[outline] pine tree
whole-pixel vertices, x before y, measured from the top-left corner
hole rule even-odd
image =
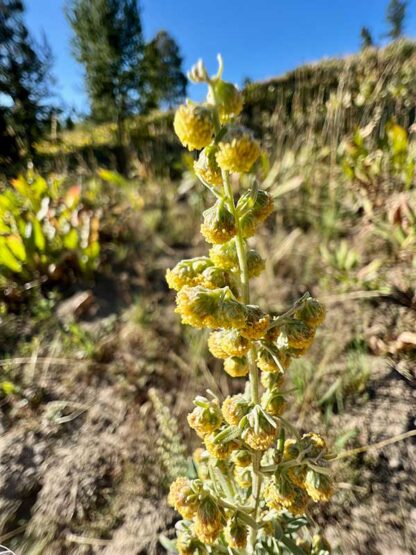
[[[67,15],[74,32],[73,49],[77,60],[85,67],[86,86],[90,101],[92,118],[96,121],[117,121],[119,143],[123,144],[124,122],[128,115],[137,111],[142,83],[140,73],[144,47],[140,14],[136,0],[74,0],[67,8]]]
[[[391,0],[387,8],[387,13],[386,18],[390,26],[390,28],[388,32],[388,36],[393,40],[400,38],[403,34],[404,28],[404,23],[406,16],[407,4],[407,0]]]
[[[363,50],[370,47],[374,46],[374,43],[373,38],[370,31],[367,26],[366,28],[364,25],[361,29],[360,33],[361,41],[361,49]]]
[[[0,161],[2,165],[11,164],[32,155],[35,142],[42,132],[48,111],[47,103],[49,95],[51,56],[50,50],[46,42],[40,46],[34,40],[29,33],[23,19],[24,11],[24,3],[20,0],[0,0],[0,104],[0,128],[1,138]]]
[[[177,44],[173,38],[165,31],[160,31],[146,46],[143,66],[142,70],[143,92],[142,104],[143,110],[147,110],[158,107],[164,103],[170,107],[182,101],[186,94],[186,90],[187,80],[182,70],[182,58]]]

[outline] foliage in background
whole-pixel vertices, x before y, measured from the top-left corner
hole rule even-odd
[[[3,295],[7,293],[9,280],[24,283],[38,279],[47,279],[64,282],[71,278],[71,273],[89,273],[97,266],[99,251],[98,229],[99,223],[98,214],[82,205],[80,186],[66,187],[63,178],[51,177],[47,180],[32,171],[25,176],[22,175],[12,181],[10,186],[4,187],[0,197],[0,276]]]
[[[32,155],[34,150],[34,144],[44,130],[46,118],[49,112],[46,104],[49,97],[51,56],[49,48],[45,40],[41,46],[31,37],[23,20],[24,8],[23,2],[18,0],[0,0],[0,173],[13,174],[16,168],[16,163]]]

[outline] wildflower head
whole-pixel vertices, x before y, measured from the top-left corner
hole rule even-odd
[[[241,93],[236,86],[231,83],[224,81],[219,81],[214,84],[214,91],[212,88],[209,92],[207,100],[210,102],[215,103],[218,109],[219,116],[221,123],[223,123],[237,116],[241,113],[243,106],[243,98]]]
[[[264,496],[266,503],[269,507],[278,511],[285,509],[289,511],[295,516],[304,514],[308,505],[308,496],[304,490],[285,479],[281,478],[278,480],[274,478],[267,485],[264,492]]]
[[[252,305],[246,305],[247,312],[246,313],[246,323],[244,327],[240,330],[241,335],[249,339],[257,340],[263,337],[270,323],[270,319],[269,315],[264,313],[258,306]]]
[[[224,201],[219,199],[214,206],[204,212],[203,216],[204,220],[201,226],[201,232],[207,241],[214,244],[221,244],[225,243],[235,236],[236,232],[235,221],[234,217],[228,209]]]
[[[212,434],[204,437],[204,442],[207,450],[210,455],[217,459],[221,461],[227,460],[230,456],[232,452],[238,448],[238,443],[232,440],[227,442],[223,441],[222,442],[216,441],[216,434]]]
[[[198,328],[206,327],[213,328],[240,328],[244,326],[246,310],[245,306],[238,302],[235,298],[230,288],[226,287],[211,290],[200,286],[193,287],[185,286],[179,292],[176,299],[177,305],[176,312],[180,314],[182,318],[182,322]]]
[[[232,454],[231,459],[235,466],[246,468],[247,467],[251,464],[252,460],[251,455],[249,451],[245,449],[239,449]]]
[[[326,451],[327,447],[325,440],[318,433],[311,432],[303,435],[300,442],[303,449],[307,450],[308,456],[309,457],[314,459],[318,457],[325,451]]]
[[[278,388],[274,388],[265,392],[262,397],[262,406],[269,415],[276,417],[282,415],[286,408],[287,403],[284,397],[281,393]]]
[[[289,348],[294,349],[301,349],[308,348],[313,341],[315,333],[314,329],[310,327],[302,321],[296,319],[292,319],[283,325],[282,332],[286,337]]]
[[[236,426],[240,423],[241,419],[249,412],[250,406],[248,402],[244,396],[240,394],[234,396],[230,396],[225,399],[222,405],[222,412],[224,419],[228,424]]]
[[[248,375],[249,369],[247,358],[245,356],[241,357],[229,357],[224,360],[224,369],[226,373],[232,377],[244,377]]]
[[[203,438],[204,436],[213,432],[220,428],[222,421],[222,414],[218,403],[216,400],[210,401],[203,397],[197,397],[194,402],[195,406],[194,410],[188,415],[188,422],[191,428],[195,430],[199,436]]]
[[[247,193],[241,197],[237,205],[237,209],[240,215],[240,228],[244,237],[247,238],[255,234],[258,226],[272,213],[274,206],[273,199],[270,194],[262,190],[257,190],[253,192]]]
[[[210,144],[214,134],[214,125],[212,109],[206,106],[187,103],[179,107],[175,114],[174,121],[174,130],[183,145],[190,150],[199,150]]]
[[[317,300],[311,297],[303,303],[301,307],[296,313],[296,317],[304,322],[308,327],[315,328],[321,325],[325,319],[325,307]]]
[[[234,478],[239,487],[243,489],[249,489],[252,485],[252,471],[250,467],[246,467],[236,466],[233,473],[234,474]]]
[[[321,501],[329,501],[333,493],[333,484],[331,478],[325,474],[309,469],[306,474],[305,482],[304,483],[307,494],[311,497],[312,500],[316,502]]]
[[[208,340],[208,346],[212,354],[216,357],[225,359],[229,357],[239,357],[243,356],[248,352],[250,345],[247,339],[241,335],[239,331],[231,329],[232,330],[223,330],[212,332]]]
[[[212,544],[217,539],[223,528],[225,520],[223,510],[212,496],[207,495],[199,502],[194,522],[195,524],[194,529],[195,533],[200,540],[208,544]]]
[[[208,467],[209,453],[205,450],[201,448],[197,448],[193,453],[192,458],[197,470],[198,478],[201,480],[207,480],[209,477],[209,469]]]
[[[275,374],[283,373],[288,367],[290,363],[290,357],[286,351],[282,349],[278,349],[273,343],[265,343],[258,349],[257,358],[257,366],[264,372]]]
[[[221,170],[216,160],[216,155],[218,151],[218,147],[215,145],[209,145],[201,151],[198,160],[194,164],[194,170],[197,176],[204,182],[215,187],[218,187],[222,185],[222,175]]]
[[[246,525],[239,519],[238,514],[229,519],[225,531],[225,538],[228,544],[228,546],[234,549],[244,549],[247,544],[248,529]]]
[[[252,449],[256,451],[264,451],[270,448],[276,440],[279,430],[278,426],[275,420],[264,412],[258,405],[248,413],[244,419],[242,437],[246,444]]]
[[[200,285],[209,289],[213,289],[220,288],[229,287],[235,296],[238,292],[236,282],[234,276],[228,272],[220,268],[213,266],[208,266],[202,273],[199,278],[200,280]]]
[[[199,481],[192,481],[183,477],[178,477],[171,485],[168,497],[168,503],[176,509],[184,519],[190,519],[194,517],[198,506],[198,495],[200,491],[200,485]]]
[[[222,170],[239,173],[245,173],[250,171],[253,165],[260,155],[260,149],[257,142],[248,130],[241,126],[233,124],[228,127],[227,131],[218,144],[219,150],[216,156],[218,164]]]
[[[184,530],[180,530],[177,535],[176,547],[179,555],[203,555],[207,554],[207,550],[200,540],[192,535],[190,531]]]
[[[170,288],[178,291],[185,286],[196,286],[205,280],[202,276],[204,270],[214,266],[212,262],[208,257],[198,257],[191,259],[186,259],[181,261],[171,270],[167,270],[166,275],[166,280]]]
[[[284,375],[280,373],[275,373],[265,372],[261,374],[261,383],[265,389],[270,389],[274,388],[278,390],[281,388],[284,383]]]

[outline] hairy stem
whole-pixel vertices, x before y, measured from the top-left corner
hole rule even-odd
[[[224,191],[236,223],[236,247],[239,264],[241,285],[241,291],[242,301],[246,304],[250,304],[250,295],[249,280],[247,258],[247,249],[246,242],[242,234],[240,222],[233,195],[228,172],[222,171]],[[255,507],[253,515],[254,520],[257,521],[261,490],[261,483],[260,464],[261,454],[256,452],[252,457],[252,463],[253,467],[252,476],[252,493]],[[256,363],[256,349],[254,345],[248,353],[249,373],[249,378],[251,386],[251,399],[254,405],[259,403],[259,375]],[[250,534],[250,544],[251,552],[254,553],[257,540],[257,528],[252,528]]]

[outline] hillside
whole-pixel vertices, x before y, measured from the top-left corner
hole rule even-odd
[[[0,544],[5,542],[20,555],[73,555],[156,554],[165,552],[158,540],[161,532],[172,538],[176,516],[166,503],[168,485],[179,473],[189,471],[191,452],[200,444],[185,422],[194,396],[209,388],[221,397],[240,391],[240,381],[230,379],[207,351],[205,336],[179,324],[164,276],[180,259],[201,255],[207,249],[199,233],[201,211],[209,205],[209,195],[196,180],[191,163],[171,130],[172,114],[154,114],[128,122],[131,161],[128,179],[99,167],[115,168],[117,155],[112,126],[79,126],[62,134],[58,143],[43,142],[38,149],[41,172],[58,171],[71,192],[76,184],[83,204],[77,217],[97,215],[100,253],[89,272],[79,272],[72,258],[56,257],[54,271],[31,275],[29,280],[16,273],[1,282],[0,349],[2,353],[0,468]],[[415,510],[416,294],[416,148],[415,131],[416,43],[405,41],[340,60],[329,60],[306,66],[265,83],[247,85],[243,121],[254,129],[269,157],[257,168],[260,185],[274,196],[276,210],[254,244],[266,261],[266,273],[254,281],[256,303],[277,315],[307,290],[327,306],[327,319],[311,351],[291,365],[288,384],[289,414],[302,433],[312,428],[326,436],[335,455],[336,494],[321,512],[313,510],[309,516],[314,532],[321,528],[337,553],[348,555],[413,555],[416,542]]]

